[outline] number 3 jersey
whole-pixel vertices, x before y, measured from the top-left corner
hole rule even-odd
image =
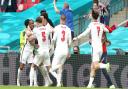
[[[48,23],[46,26],[42,26],[34,28],[33,33],[34,31],[34,34],[38,41],[39,48],[45,49],[49,49],[50,41],[49,40],[50,34],[52,31],[52,30],[49,25]]]
[[[70,28],[65,25],[59,25],[54,28],[54,32],[53,41],[55,41],[56,45],[55,53],[60,52],[65,52],[63,51],[67,52],[69,47],[67,46],[70,46],[71,42],[71,32]]]

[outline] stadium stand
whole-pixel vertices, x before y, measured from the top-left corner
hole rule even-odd
[[[11,50],[17,50],[18,52],[19,46],[19,35],[20,31],[24,28],[23,25],[23,21],[28,18],[30,18],[34,19],[38,16],[40,11],[45,8],[49,14],[49,19],[50,17],[55,24],[55,25],[59,23],[59,15],[56,15],[53,9],[52,2],[53,1],[49,1],[45,0],[37,5],[20,13],[0,13],[0,20],[1,24],[0,28],[2,29],[0,33],[6,35],[6,40],[5,38],[1,38],[0,44],[4,46],[10,46]],[[66,1],[70,4],[72,4],[71,7],[73,11],[74,16],[75,36],[76,36],[83,32],[89,23],[91,21],[87,19],[83,19],[83,15],[85,14],[88,14],[92,6],[92,0],[85,0],[77,1],[74,4],[72,0],[68,0]],[[111,12],[110,10],[112,18],[114,17],[115,13],[119,14],[117,13],[122,10],[127,6],[125,4],[126,0],[112,0],[111,5],[110,3]],[[84,54],[85,53],[90,53],[89,46],[90,45],[82,46],[87,43],[85,43],[80,46],[81,48],[79,49],[81,49],[80,53]],[[115,50],[114,53],[112,48],[115,48],[114,45],[115,44],[113,40],[114,40],[112,36],[110,36],[110,39],[113,41],[111,46],[109,47],[111,48],[110,53],[111,53],[115,54]],[[64,1],[62,0],[60,0],[57,4],[58,8],[62,8],[62,6]],[[118,34],[116,32],[112,33],[116,36],[118,36]],[[120,29],[120,27],[118,31],[117,29],[117,32],[123,29],[124,28]],[[78,44],[79,44],[83,43],[83,39],[82,42],[78,42]],[[23,7],[27,8],[27,6],[25,6]],[[87,9],[82,9],[84,8],[89,8]],[[117,7],[120,6],[121,8]],[[125,28],[124,29],[128,29],[126,28]],[[125,48],[124,46],[123,49]],[[127,30],[123,30],[125,31]],[[126,32],[125,34],[127,34]],[[38,13],[35,13],[36,12]]]
[[[35,19],[38,15],[39,17],[41,9],[46,9],[49,15],[49,18],[51,18],[55,24],[55,25],[58,24],[59,20],[59,15],[56,15],[54,9],[53,11],[52,1],[50,0],[45,0],[37,5],[24,11],[20,13],[0,13],[0,65],[1,69],[0,76],[0,85],[16,85],[16,75],[19,62],[19,50],[20,46],[19,43],[20,31],[24,29],[23,24],[24,20],[28,18]],[[128,65],[127,67],[128,62],[127,60],[128,56],[124,54],[127,49],[128,41],[127,35],[128,37],[128,30],[127,26],[128,20],[128,15],[126,14],[125,13],[126,18],[122,21],[118,23],[120,23],[119,25],[120,27],[115,30],[112,34],[108,35],[108,39],[110,40],[112,44],[108,48],[108,53],[111,54],[116,54],[116,50],[118,50],[118,55],[112,55],[108,56],[108,60],[109,58],[112,60],[109,60],[112,65],[112,70],[110,73],[115,86],[120,88],[124,88],[128,87],[127,75],[128,69]],[[78,55],[72,55],[70,59],[65,63],[64,68],[63,79],[63,83],[64,87],[66,86],[78,88],[79,87],[83,87],[87,86],[89,78],[90,63],[91,61],[90,48],[89,44],[81,42],[76,43],[78,44],[82,44],[80,46],[80,51],[82,55],[76,54]],[[73,0],[65,0],[70,3],[74,14],[75,35],[76,36],[80,34],[80,33],[84,31],[90,21],[91,20],[85,19],[83,19],[83,15],[89,13],[90,10],[92,5],[92,0],[75,0],[75,4]],[[112,0],[111,5],[111,18],[115,17],[115,15],[119,15],[120,11],[123,11],[126,6],[125,5],[125,1],[127,0]],[[107,83],[104,77],[103,78],[103,74],[98,71],[98,77],[100,77],[100,81],[96,76],[96,87],[106,87]],[[21,82],[23,86],[28,85],[29,78],[28,80],[29,74],[29,65],[26,65],[25,68]],[[39,85],[43,85],[43,79],[39,72],[38,73],[38,79]],[[58,7],[61,9],[63,4],[64,0],[60,0],[60,2],[57,2]],[[122,9],[121,9],[117,6],[119,5]],[[18,53],[12,52],[17,51]],[[114,23],[114,21],[110,23]],[[89,9],[84,9],[87,8]]]

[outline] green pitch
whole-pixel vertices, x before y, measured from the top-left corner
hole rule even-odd
[[[42,87],[44,86],[35,87],[23,86],[17,87],[19,86],[0,86],[0,89],[89,89],[85,87]],[[91,89],[109,89],[107,88],[88,88]],[[116,89],[117,89],[117,88],[116,87]],[[118,87],[118,89],[119,89],[119,88]]]

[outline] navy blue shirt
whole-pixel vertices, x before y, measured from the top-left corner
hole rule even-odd
[[[73,19],[73,14],[71,10],[67,9],[62,9],[59,14],[62,15],[63,13],[66,17],[66,24],[71,30],[72,31],[74,32]]]

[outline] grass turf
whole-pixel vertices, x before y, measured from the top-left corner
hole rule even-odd
[[[0,89],[89,89],[85,87],[45,87],[41,86],[37,87],[23,86],[17,87],[19,86],[0,86]],[[109,89],[107,88],[88,88],[91,89]],[[116,89],[117,89],[117,88],[116,87]],[[119,88],[118,87],[118,89],[119,89]]]

